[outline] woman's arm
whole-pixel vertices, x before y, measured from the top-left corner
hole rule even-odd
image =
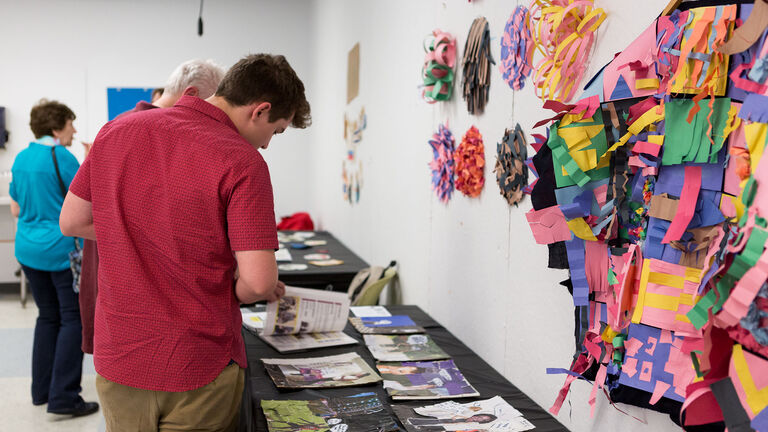
[[[20,211],[20,207],[18,203],[12,199],[11,198],[10,206],[10,210],[13,217],[19,217]]]

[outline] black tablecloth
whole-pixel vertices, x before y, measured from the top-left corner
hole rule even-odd
[[[323,397],[351,396],[363,392],[375,392],[386,405],[392,404],[415,407],[439,403],[439,400],[405,401],[391,401],[381,383],[364,386],[311,390],[298,390],[278,389],[266,373],[260,358],[294,358],[328,356],[355,351],[375,369],[376,362],[364,344],[362,337],[349,323],[344,332],[359,341],[358,345],[322,349],[290,354],[281,354],[271,348],[250,332],[244,331],[245,345],[249,363],[249,367],[246,372],[246,386],[241,413],[241,431],[267,431],[266,421],[260,406],[260,400],[283,399],[315,399]],[[491,367],[438,323],[416,306],[386,306],[393,315],[408,315],[419,325],[423,327],[439,346],[450,355],[467,380],[481,395],[477,398],[459,398],[457,402],[467,402],[478,399],[486,399],[499,395],[523,414],[525,418],[536,426],[535,432],[561,431],[568,430],[548,413]]]
[[[351,281],[357,272],[369,265],[345,246],[331,234],[326,231],[315,231],[315,235],[307,240],[326,240],[326,245],[310,247],[306,249],[291,249],[287,243],[286,246],[290,252],[292,257],[291,263],[308,264],[308,269],[300,271],[279,271],[279,279],[288,285],[311,288],[326,289],[330,286],[331,290],[346,292]],[[333,259],[338,259],[344,261],[342,265],[335,266],[321,267],[310,264],[302,257],[313,253],[327,253]],[[287,234],[291,234],[295,231],[282,231]]]

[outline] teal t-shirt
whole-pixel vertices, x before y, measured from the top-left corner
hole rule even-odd
[[[69,268],[69,252],[74,250],[73,238],[63,236],[59,226],[59,217],[64,199],[55,170],[51,148],[55,148],[56,157],[63,182],[68,188],[79,167],[77,159],[63,146],[57,145],[52,137],[47,136],[30,143],[29,147],[17,155],[12,166],[12,181],[10,185],[10,196],[20,207],[15,243],[15,256],[20,263],[28,267],[44,271],[62,271]]]

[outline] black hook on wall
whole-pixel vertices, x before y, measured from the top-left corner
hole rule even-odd
[[[203,1],[205,0],[200,0],[200,5],[198,23],[198,35],[201,36],[203,35],[203,22],[202,17],[203,5]]]

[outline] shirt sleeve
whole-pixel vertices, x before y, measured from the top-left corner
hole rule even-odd
[[[69,186],[69,190],[75,195],[87,201],[91,202],[91,192],[90,171],[91,159],[90,154],[79,169],[76,169],[76,173]]]
[[[246,166],[241,173],[235,177],[226,208],[229,240],[233,251],[277,249],[278,246],[272,187],[268,167],[262,158]]]

